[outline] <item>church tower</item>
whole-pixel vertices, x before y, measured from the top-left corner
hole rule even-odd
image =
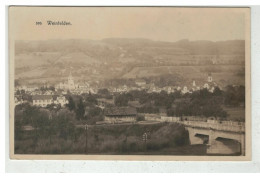
[[[70,74],[68,78],[68,86],[69,90],[75,89],[74,81],[70,70]]]
[[[194,88],[196,85],[196,83],[194,79],[192,84]]]
[[[208,76],[208,82],[212,82],[213,80],[211,73],[209,73]]]

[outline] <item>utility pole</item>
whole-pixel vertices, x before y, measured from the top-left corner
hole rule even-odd
[[[88,141],[88,126],[86,123],[85,128],[85,153],[88,154],[88,145],[87,147]]]
[[[147,148],[147,133],[144,133],[143,135],[144,147],[145,152]]]

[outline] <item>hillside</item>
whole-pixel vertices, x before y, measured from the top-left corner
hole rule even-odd
[[[175,42],[170,42],[156,41],[138,38],[134,39],[120,38],[108,38],[99,41],[78,39],[62,40],[30,41],[16,41],[15,50],[15,71],[16,79],[33,83],[36,83],[43,79],[54,83],[66,78],[71,70],[75,79],[93,81],[107,79],[124,79],[142,77],[159,76],[165,74],[180,75],[185,79],[190,75],[194,75],[195,78],[212,71],[211,67],[218,76],[223,76],[224,71],[226,74],[229,66],[234,71],[228,79],[235,80],[244,76],[244,64],[245,42],[241,40],[223,41],[216,42],[208,41],[196,41],[182,40]],[[161,69],[162,66],[171,66],[165,70]],[[229,81],[227,78],[223,78],[225,83]],[[218,65],[227,65],[220,67]]]

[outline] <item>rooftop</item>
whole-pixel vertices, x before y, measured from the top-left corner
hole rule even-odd
[[[46,100],[53,99],[53,96],[51,95],[36,95],[32,96],[32,99],[35,100]]]
[[[136,108],[130,107],[112,107],[114,108],[109,108],[105,109],[105,115],[108,116],[127,116],[132,115],[132,116],[137,114]]]

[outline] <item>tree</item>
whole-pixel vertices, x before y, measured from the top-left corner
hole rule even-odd
[[[219,87],[215,87],[213,94],[215,96],[221,96],[222,94],[222,92]]]
[[[144,121],[145,119],[144,115],[139,115],[141,114],[137,115],[137,116],[136,120],[139,121]]]
[[[79,121],[80,120],[84,117],[85,112],[85,108],[81,97],[77,106],[76,113],[76,117]]]
[[[68,100],[69,102],[66,106],[68,107],[70,111],[76,110],[75,109],[75,103],[72,97],[70,96]]]
[[[49,104],[46,106],[46,110],[47,109],[50,111],[56,111],[56,112],[60,110],[61,109],[61,105],[59,104],[55,105],[57,104],[51,103],[53,104]]]
[[[98,92],[98,94],[106,95],[110,95],[109,91],[107,90],[109,89],[99,89]]]
[[[16,95],[20,95],[21,94],[20,90],[17,90],[15,94]]]
[[[32,119],[37,116],[39,112],[39,108],[35,106],[31,106],[31,105],[27,103],[22,105],[21,106],[23,110],[23,120],[22,120],[24,125],[31,124],[32,124]]]
[[[37,109],[37,113],[36,115],[32,117],[31,122],[32,120],[32,126],[33,126],[35,130],[34,137],[34,145],[36,145],[39,137],[42,136],[44,137],[48,136],[47,134],[49,123],[49,111],[44,109]]]
[[[15,118],[15,136],[14,134],[15,140],[19,140],[22,136],[23,131],[22,128],[22,123],[20,119],[19,118]]]
[[[55,87],[54,86],[51,86],[50,85],[49,90],[54,91],[55,91]]]
[[[175,109],[174,108],[171,108],[167,109],[167,116],[175,116]]]
[[[73,121],[75,118],[75,113],[70,111],[66,109],[60,109],[62,110],[58,111],[55,117],[53,117],[52,122],[52,129],[56,131],[60,137],[66,140],[69,136],[74,137],[74,135],[73,133],[75,129],[75,127],[73,123]]]
[[[88,107],[86,110],[87,113],[85,117],[89,125],[90,124],[94,124],[98,121],[103,121],[104,119],[103,112],[101,108],[97,107]]]
[[[115,105],[118,106],[127,106],[128,104],[128,97],[124,94],[120,95],[119,95],[115,97]]]
[[[91,94],[87,95],[85,99],[86,105],[91,106],[97,105],[97,103],[98,103],[96,98]]]

